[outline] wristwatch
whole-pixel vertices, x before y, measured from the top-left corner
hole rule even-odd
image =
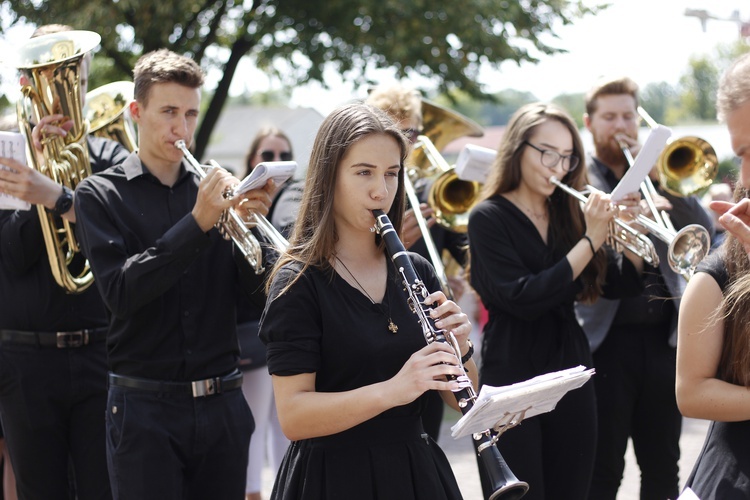
[[[61,216],[66,213],[70,210],[73,204],[73,191],[66,186],[62,186],[63,191],[56,201],[54,208],[50,209],[45,209],[50,213],[54,215]]]

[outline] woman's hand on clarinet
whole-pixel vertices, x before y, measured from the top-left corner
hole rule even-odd
[[[440,329],[453,333],[457,341],[462,354],[469,350],[468,342],[472,327],[469,317],[465,314],[455,302],[447,299],[443,292],[438,291],[428,295],[424,302],[427,305],[439,304],[429,311],[435,323],[436,328]]]
[[[387,392],[393,396],[394,406],[400,406],[412,402],[428,390],[449,391],[461,390],[461,384],[457,381],[448,381],[445,377],[451,375],[457,377],[463,374],[462,369],[457,365],[458,361],[453,349],[445,342],[434,342],[413,353],[398,373],[388,381],[391,386]]]

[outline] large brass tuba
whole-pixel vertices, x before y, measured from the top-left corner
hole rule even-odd
[[[119,81],[104,85],[87,93],[83,110],[84,116],[90,123],[90,134],[99,137],[107,138],[118,142],[131,152],[137,148],[137,134],[128,107],[134,96],[134,82]]]
[[[91,170],[86,139],[90,124],[83,118],[82,107],[81,68],[84,57],[100,43],[100,35],[89,31],[68,31],[31,38],[16,51],[16,66],[28,81],[21,88],[22,95],[17,104],[18,123],[26,139],[28,165],[56,182],[73,190],[81,180],[91,174]],[[79,256],[79,248],[71,223],[46,211],[44,206],[37,205],[38,211],[52,274],[57,283],[71,293],[81,293],[93,283],[93,277],[88,262]],[[31,135],[32,126],[42,118],[53,114],[61,114],[70,119],[73,125],[65,137],[53,136],[42,137],[42,158],[37,158]]]
[[[444,147],[457,138],[466,136],[479,137],[483,136],[483,129],[478,124],[454,111],[448,109],[426,100],[422,100],[423,132],[419,137],[409,158],[409,165],[416,169],[417,177],[434,179],[428,195],[428,203],[434,211],[437,222],[452,231],[467,232],[469,211],[477,202],[481,186],[478,182],[459,179],[453,166],[449,165],[440,152]]]

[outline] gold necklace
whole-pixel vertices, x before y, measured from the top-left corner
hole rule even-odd
[[[358,287],[367,297],[371,301],[374,306],[376,303],[369,294],[365,288],[361,285],[357,279],[342,260],[335,255],[335,258],[343,267],[351,277],[354,281]],[[388,315],[387,315],[389,323],[388,325],[388,329],[391,333],[395,334],[398,330],[398,326],[394,323],[391,317],[390,310],[390,302],[388,305]],[[386,283],[386,295],[388,289]],[[381,311],[385,315],[383,311]]]

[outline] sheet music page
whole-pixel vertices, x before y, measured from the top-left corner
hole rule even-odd
[[[21,133],[0,131],[0,157],[7,158],[12,158],[25,165],[26,161],[25,138]],[[0,209],[7,210],[29,210],[31,207],[30,203],[4,193],[0,193]],[[0,168],[9,170],[11,169],[1,164]]]
[[[243,179],[238,187],[234,191],[235,195],[242,194],[250,190],[259,188],[265,185],[268,179],[273,179],[276,185],[279,186],[288,180],[294,173],[297,167],[297,163],[293,161],[280,161],[278,162],[263,162],[258,164],[247,177]]]
[[[501,387],[483,386],[474,405],[451,429],[451,434],[455,439],[492,428],[503,419],[510,419],[514,416],[527,418],[553,410],[558,402],[568,391],[581,387],[594,374],[594,369],[587,369],[583,365],[572,368],[544,374],[522,382]]]
[[[467,144],[460,152],[456,161],[455,172],[459,179],[467,181],[476,181],[481,183],[485,182],[497,154],[497,151],[487,148],[471,144]]]
[[[640,185],[645,179],[655,164],[667,141],[672,133],[671,129],[658,124],[651,131],[640,151],[636,157],[633,164],[627,171],[616,187],[612,190],[611,199],[616,202],[623,198],[626,194],[639,191]]]

